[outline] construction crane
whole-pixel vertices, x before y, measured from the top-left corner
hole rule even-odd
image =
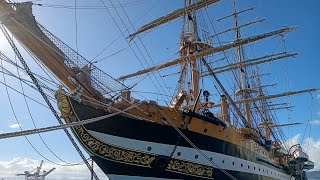
[[[43,160],[42,160],[39,167],[36,168],[36,172],[32,173],[31,173],[28,171],[26,171],[22,174],[16,174],[16,176],[25,176],[25,180],[45,180],[45,177],[49,175],[54,169],[55,171],[55,168],[50,169],[52,170],[47,171],[43,170],[40,174],[43,163]]]

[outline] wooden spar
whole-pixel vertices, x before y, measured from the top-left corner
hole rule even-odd
[[[255,87],[252,89],[256,90],[261,88],[272,87],[276,86],[278,84],[273,83],[275,84],[268,84]]]
[[[246,67],[256,65],[265,63],[277,60],[279,60],[290,57],[297,56],[298,54],[299,53],[295,53],[293,54],[289,54],[281,56],[271,58],[267,59],[256,58],[254,59],[246,60],[242,62],[242,67]],[[214,72],[217,74],[233,70],[239,68],[238,64],[239,65],[240,63],[238,62],[236,63],[230,64],[228,65],[215,68],[213,68]],[[202,72],[204,73],[200,76],[202,77],[206,76],[210,76],[210,73],[208,72]]]
[[[17,4],[13,10],[13,6],[9,4],[4,0],[0,0],[0,21],[13,35],[21,44],[25,47],[38,59],[71,91],[76,89],[78,85],[73,83],[69,81],[69,77],[77,79],[75,72],[64,63],[65,59],[64,54],[41,30],[37,24],[36,20],[35,20],[31,10],[32,3]],[[83,83],[80,85],[84,88],[83,93],[85,96],[99,100],[102,100],[103,97],[99,94],[88,84]]]
[[[229,44],[217,47],[213,47],[208,49],[201,52],[198,52],[191,55],[184,56],[167,63],[162,64],[149,68],[139,71],[138,72],[123,76],[120,77],[119,80],[125,80],[125,79],[140,75],[151,72],[157,70],[162,69],[185,62],[189,62],[193,61],[198,58],[229,49],[236,47],[256,41],[272,36],[286,32],[289,32],[296,29],[296,27],[287,27],[271,32],[259,35],[241,39],[238,40],[230,43]]]
[[[286,106],[284,107],[270,108],[266,109],[269,111],[283,110],[284,109],[288,110],[293,108],[296,106]]]
[[[265,19],[261,19],[261,20],[254,21],[252,22],[237,26],[238,27],[231,28],[224,31],[218,33],[211,36],[209,37],[213,38],[219,35],[232,31],[236,29],[242,28],[247,26],[251,25],[265,21]]]
[[[286,105],[287,107],[288,103],[277,103],[275,104],[268,104],[269,108],[271,106],[281,106]]]
[[[268,126],[271,128],[278,127],[289,126],[300,125],[304,123],[290,123],[288,124],[284,124],[274,125]]]
[[[248,78],[254,78],[258,77],[259,78],[263,76],[268,76],[272,73],[265,73],[261,74],[258,74],[249,76]]]
[[[278,94],[265,96],[258,97],[246,99],[247,100],[234,101],[235,104],[240,104],[246,102],[252,102],[261,100],[272,99],[286,96],[290,96],[303,93],[309,92],[320,91],[320,89],[314,88],[313,89],[309,89],[297,91],[294,91],[286,92]],[[219,107],[222,105],[218,104],[216,104],[211,107]]]
[[[230,17],[234,17],[232,16],[239,14],[249,11],[256,9],[253,7],[247,9],[237,12],[236,12],[232,14],[221,18],[216,21],[220,21]]]
[[[229,106],[227,103],[227,97],[224,95],[222,95],[221,98],[221,110],[222,116],[221,114],[222,120],[223,120],[229,123],[230,123],[230,120],[228,112]]]
[[[130,35],[129,34],[129,38],[135,38],[133,37],[141,33],[156,27],[166,23],[183,16],[187,14],[195,11],[212,4],[217,2],[220,0],[201,0],[197,2],[196,2],[185,8],[181,8],[176,10],[169,14],[161,17],[143,26],[136,32]]]

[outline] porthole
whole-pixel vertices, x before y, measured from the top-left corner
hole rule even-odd
[[[207,133],[208,129],[204,129],[204,133]]]
[[[250,169],[250,166],[248,164],[248,169]]]
[[[149,147],[147,149],[148,151],[152,151],[150,150],[153,148]]]
[[[198,155],[195,155],[195,159],[198,159]]]
[[[211,156],[209,160],[212,161],[213,159]]]
[[[254,169],[255,170],[256,170],[255,166]]]
[[[260,167],[259,170],[260,172]]]
[[[236,162],[232,162],[233,167],[235,163]]]
[[[181,154],[181,152],[179,152],[178,151],[177,156],[180,156]]]
[[[222,164],[223,163],[226,161],[222,160]]]
[[[241,167],[243,167],[243,164],[241,164]]]

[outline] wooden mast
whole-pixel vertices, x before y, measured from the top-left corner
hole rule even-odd
[[[188,31],[186,35],[188,36],[189,33],[189,42],[187,42],[187,55],[192,55],[197,49],[195,42],[197,37],[196,22],[195,16],[191,15],[193,14],[188,14]],[[195,60],[190,62],[191,73],[192,87],[192,91],[193,101],[194,105],[197,97],[198,97],[199,93],[199,83],[198,85],[199,79],[199,75],[197,65],[197,61]],[[188,5],[189,7],[192,3],[192,0],[188,0]],[[194,108],[196,112],[200,109],[199,108],[198,106]]]
[[[243,55],[242,50],[243,52],[243,45],[242,47],[241,45],[237,47],[237,58],[239,63],[239,67],[240,81],[240,91],[239,89],[240,94],[244,100],[248,99],[249,96],[248,91],[248,85],[247,78],[246,69],[242,64],[243,59]],[[234,14],[233,12],[234,17],[235,31],[236,40],[239,41],[237,40],[241,39],[240,29],[238,26],[238,17],[236,9],[236,2],[237,1],[233,0],[233,8]],[[249,125],[252,125],[250,111],[250,107],[248,102],[246,100],[244,104],[246,118]]]
[[[312,88],[314,89],[309,89],[297,91],[291,91],[278,94],[271,95],[265,96],[260,96],[252,98],[250,98],[238,101],[235,101],[234,104],[241,104],[247,102],[252,102],[262,100],[272,99],[277,98],[288,96],[290,96],[303,93],[311,92],[320,91],[320,89]],[[222,105],[220,104],[216,104],[211,107],[219,107]]]

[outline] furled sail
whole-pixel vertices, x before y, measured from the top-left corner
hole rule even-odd
[[[127,75],[121,77],[118,79],[122,80],[150,72],[156,70],[162,69],[185,62],[189,62],[193,61],[198,58],[203,57],[208,55],[226,50],[232,48],[262,39],[282,33],[291,31],[295,29],[295,27],[286,27],[281,29],[271,32],[259,35],[241,39],[237,40],[226,45],[221,46],[217,47],[212,47],[208,49],[201,52],[198,52],[191,55],[181,57],[170,62],[162,64],[146,69]]]
[[[201,0],[195,3],[194,3],[188,7],[184,8],[179,8],[181,9],[176,10],[169,14],[161,17],[143,26],[136,32],[130,35],[129,38],[132,38],[138,34],[139,34],[148,30],[166,23],[183,16],[187,14],[195,11],[208,6],[209,5],[217,2],[220,0]]]

